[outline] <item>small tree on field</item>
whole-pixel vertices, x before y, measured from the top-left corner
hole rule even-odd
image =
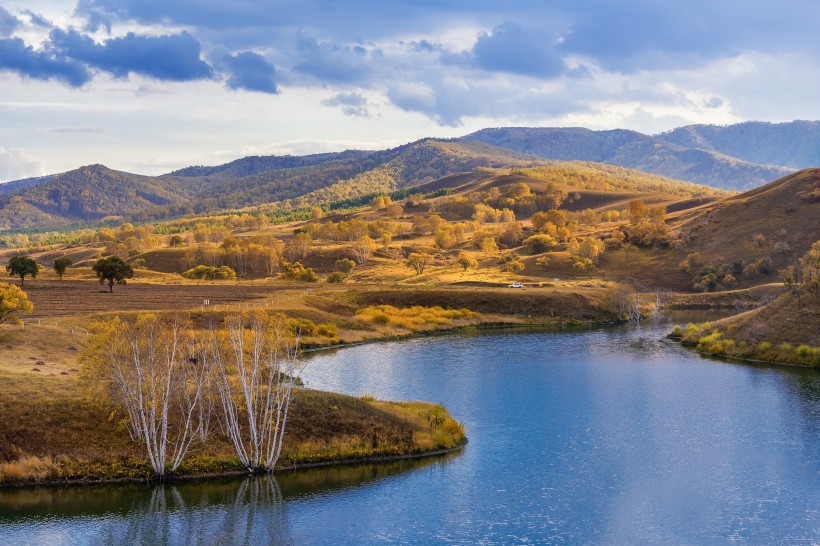
[[[373,239],[368,236],[365,236],[352,244],[351,251],[354,257],[359,264],[365,264],[376,250],[378,246]]]
[[[469,268],[476,268],[478,265],[478,261],[470,254],[466,252],[460,252],[458,256],[457,261],[463,268],[465,272]]]
[[[414,269],[418,275],[423,273],[432,256],[426,253],[411,253],[406,260],[406,264]]]
[[[356,265],[354,261],[346,258],[335,261],[335,269],[340,272],[347,276],[352,272]]]
[[[116,256],[110,256],[101,259],[96,262],[92,268],[99,280],[100,284],[104,284],[107,280],[109,288],[109,292],[112,293],[114,284],[126,285],[128,279],[133,277],[133,269],[120,258]]]
[[[324,214],[321,208],[317,207],[313,207],[311,210],[311,217],[313,220],[317,220],[323,218]]]
[[[179,247],[184,245],[185,244],[185,240],[182,236],[178,235],[173,235],[169,240],[169,246],[172,247]]]
[[[491,237],[486,237],[481,240],[480,247],[485,256],[493,255],[498,253],[499,249],[495,239]]]
[[[24,287],[24,278],[27,276],[36,277],[40,267],[34,260],[26,256],[15,256],[9,260],[6,270],[13,277],[20,277],[21,281],[21,287]]]
[[[0,324],[18,320],[16,315],[21,313],[30,314],[33,310],[33,304],[29,301],[25,292],[20,288],[12,284],[0,282]]]
[[[66,257],[62,257],[54,260],[54,269],[59,278],[62,280],[64,274],[67,268],[73,265],[73,261]]]
[[[545,234],[539,234],[527,238],[523,242],[524,245],[528,247],[533,254],[539,254],[548,251],[558,244],[552,236]]]
[[[397,218],[403,213],[403,209],[401,205],[397,203],[393,203],[388,205],[386,211],[387,215],[392,218]]]

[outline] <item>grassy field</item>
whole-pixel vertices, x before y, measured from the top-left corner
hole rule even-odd
[[[0,414],[0,485],[52,481],[68,482],[151,478],[151,470],[145,461],[141,445],[131,440],[118,415],[88,399],[75,377],[40,375],[34,378],[4,367],[0,374]],[[294,400],[282,455],[279,466],[283,468],[333,461],[410,455],[455,447],[465,440],[465,431],[442,407],[424,402],[385,402],[311,390],[299,390]],[[232,448],[220,434],[214,434],[207,446],[194,449],[177,473],[179,476],[243,471]]]

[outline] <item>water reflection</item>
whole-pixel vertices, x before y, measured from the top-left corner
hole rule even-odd
[[[363,487],[402,474],[429,467],[442,467],[459,456],[459,451],[444,456],[392,461],[375,464],[346,465],[287,471],[275,475],[156,484],[132,484],[93,486],[14,488],[0,491],[0,543],[4,544],[289,544],[295,542],[289,533],[288,503],[299,499],[331,495],[335,492]]]

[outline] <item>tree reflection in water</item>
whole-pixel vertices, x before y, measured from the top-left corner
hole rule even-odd
[[[294,542],[288,536],[286,508],[278,481],[273,474],[246,478],[235,490],[234,498],[213,499],[207,493],[199,498],[186,500],[175,484],[161,484],[154,487],[144,502],[133,505],[126,518],[107,518],[108,522],[100,526],[99,543],[114,544],[286,544]]]

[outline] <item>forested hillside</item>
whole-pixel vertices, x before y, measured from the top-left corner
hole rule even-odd
[[[510,167],[539,165],[539,160],[514,152],[474,142],[451,142],[427,139],[391,149],[380,151],[351,151],[297,157],[289,156],[250,157],[213,167],[191,167],[158,177],[141,176],[112,170],[99,164],[44,178],[10,183],[6,192],[0,192],[0,229],[13,229],[57,226],[80,222],[97,221],[109,216],[121,216],[133,221],[144,221],[188,214],[237,209],[271,203],[288,204],[295,199],[297,205],[353,198],[375,192],[384,192],[415,185],[458,172],[467,171],[477,167]]]
[[[107,216],[133,215],[187,199],[196,194],[201,188],[198,183],[184,183],[116,171],[101,165],[92,165],[50,177],[46,180],[30,188],[0,195],[0,228],[21,228],[44,225],[59,225],[72,222],[99,220]]]

